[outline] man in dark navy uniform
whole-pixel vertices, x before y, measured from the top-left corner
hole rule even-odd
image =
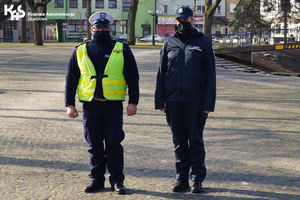
[[[206,169],[204,161],[205,153],[203,138],[203,130],[209,112],[214,111],[216,95],[216,85],[215,60],[211,44],[207,38],[206,38],[192,26],[192,21],[193,11],[188,7],[182,7],[178,9],[176,18],[177,30],[173,36],[169,37],[165,42],[161,50],[159,67],[157,75],[157,80],[155,96],[155,108],[166,112],[167,121],[172,131],[176,163],[176,183],[172,190],[176,192],[186,191],[189,187],[189,172],[191,167],[190,177],[193,181],[192,190],[193,194],[202,192],[202,183],[206,175]]]
[[[67,109],[67,113],[70,118],[76,118],[78,113],[75,107],[75,95],[77,89],[79,99],[83,104],[83,113],[84,135],[89,146],[88,151],[90,154],[90,175],[91,183],[85,188],[85,192],[94,192],[104,188],[106,167],[110,174],[109,180],[111,185],[112,190],[123,195],[126,191],[123,184],[124,180],[123,168],[124,164],[123,148],[121,143],[125,136],[122,126],[123,124],[123,107],[122,102],[125,98],[126,92],[126,87],[128,86],[129,101],[127,108],[127,115],[132,116],[136,114],[139,97],[139,86],[138,82],[139,78],[137,66],[133,55],[128,45],[112,40],[110,24],[113,23],[113,18],[107,12],[96,12],[90,17],[89,21],[92,25],[91,32],[94,35],[92,41],[79,45],[71,57],[68,67],[68,72],[66,78],[65,101]],[[119,73],[116,78],[115,72]]]

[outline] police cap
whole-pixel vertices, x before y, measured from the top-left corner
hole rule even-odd
[[[93,26],[93,25],[98,24],[108,25],[112,24],[114,20],[113,19],[113,18],[109,13],[105,12],[95,12],[95,13],[91,15],[89,19],[89,23]]]
[[[183,6],[179,8],[176,13],[176,19],[179,18],[184,18],[186,19],[193,16],[193,12],[191,8]]]

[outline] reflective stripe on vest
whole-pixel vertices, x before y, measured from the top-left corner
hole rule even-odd
[[[102,79],[103,93],[104,97],[109,100],[125,100],[127,86],[124,74],[123,73],[124,64],[123,47],[123,43],[117,42],[116,43],[113,50],[112,51],[109,59],[104,72],[104,75],[107,75]]]
[[[111,100],[125,100],[127,86],[123,72],[124,65],[123,48],[123,44],[119,42],[116,42],[106,66],[104,73],[107,77],[104,77],[102,80],[103,94],[106,99]],[[80,76],[79,82],[77,87],[78,91],[78,96],[79,100],[86,101],[92,101],[94,94],[96,86],[96,72],[93,64],[87,55],[86,44],[82,44],[77,49],[77,60],[81,75]]]

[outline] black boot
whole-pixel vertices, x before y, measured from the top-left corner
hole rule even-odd
[[[202,183],[200,182],[198,182],[194,181],[192,187],[191,188],[191,192],[194,193],[203,193]]]
[[[111,188],[113,192],[114,191],[119,194],[125,194],[126,193],[126,189],[124,185],[121,183],[114,183],[116,184],[111,184]]]
[[[189,184],[188,180],[177,180],[173,188],[173,192],[181,192],[186,190],[189,189]]]
[[[104,189],[104,182],[91,182],[90,184],[86,186],[85,191],[86,193],[90,193],[95,192],[99,190]]]

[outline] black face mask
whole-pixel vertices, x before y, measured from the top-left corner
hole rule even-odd
[[[96,43],[101,44],[108,42],[111,40],[111,36],[109,31],[95,31],[93,35],[93,39]]]
[[[186,22],[184,21],[178,24],[178,30],[181,34],[185,35],[187,34],[192,30],[192,26],[190,22]]]

